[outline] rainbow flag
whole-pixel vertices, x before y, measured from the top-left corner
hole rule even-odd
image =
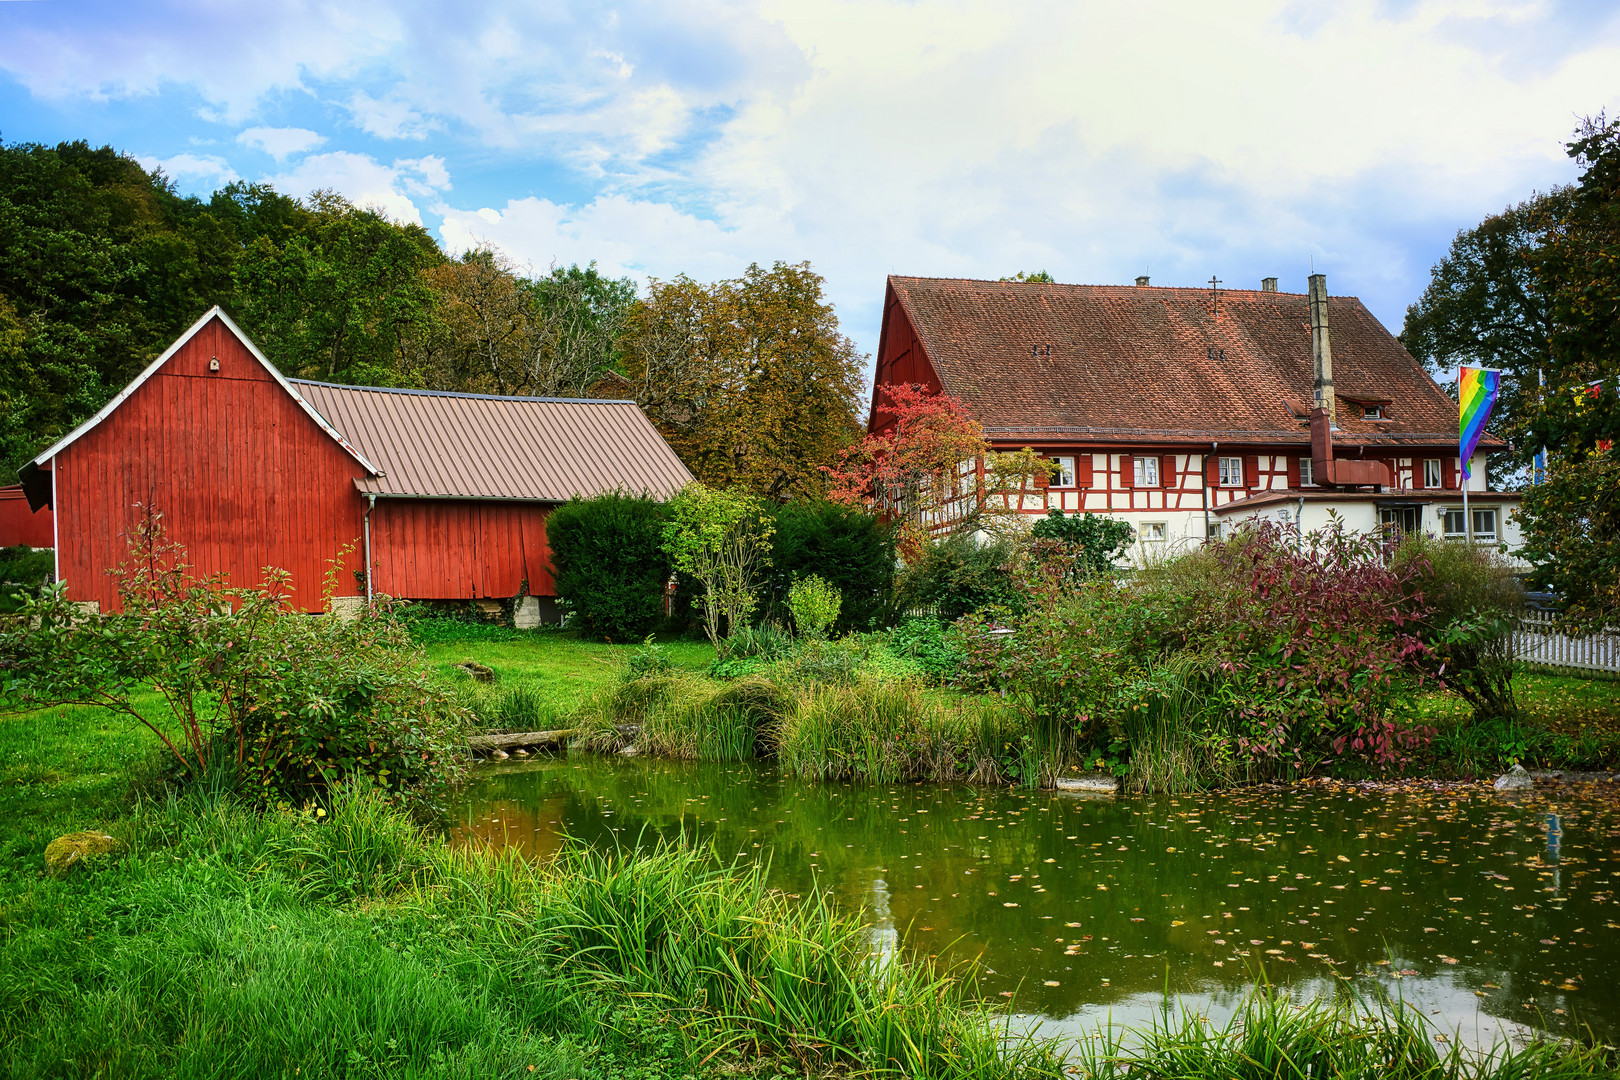
[[[1501,372],[1494,369],[1464,367],[1459,368],[1460,456],[1464,478],[1471,477],[1470,462],[1475,449],[1483,434],[1498,393]]]

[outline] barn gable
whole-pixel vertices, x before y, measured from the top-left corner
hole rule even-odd
[[[321,609],[321,583],[329,560],[363,534],[363,507],[355,497],[354,482],[379,471],[298,395],[228,317],[217,308],[209,312],[107,406],[25,468],[36,488],[45,486],[58,523],[57,574],[75,600],[97,602],[105,609],[117,606],[116,586],[106,571],[127,560],[128,537],[147,506],[161,513],[168,537],[184,545],[195,574],[226,574],[231,585],[259,585],[265,566],[281,567],[291,573],[294,605],[305,610]],[[354,594],[355,581],[344,573],[339,594]],[[352,554],[346,561],[359,570],[363,558]]]

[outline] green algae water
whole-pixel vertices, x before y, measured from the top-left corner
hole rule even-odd
[[[767,766],[584,756],[505,763],[481,769],[458,811],[453,840],[548,856],[571,837],[596,845],[632,847],[679,836],[711,845],[724,859],[765,860],[772,884],[792,895],[823,888],[847,908],[864,910],[877,952],[906,948],[952,961],[976,960],[983,996],[1010,999],[1015,1010],[1082,1035],[1102,1019],[1131,1022],[1153,1017],[1167,992],[1219,1015],[1259,978],[1308,996],[1346,987],[1414,1002],[1439,1025],[1480,1044],[1530,1028],[1620,1042],[1620,905],[1615,899],[1620,791],[1574,789],[1509,798],[1481,788],[1396,792],[1324,787],[1174,797],[1103,799],[962,785],[844,786],[785,780]]]

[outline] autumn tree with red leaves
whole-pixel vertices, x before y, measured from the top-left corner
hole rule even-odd
[[[1025,499],[1036,498],[1052,467],[1029,448],[1007,453],[993,450],[983,428],[959,399],[918,384],[879,386],[878,429],[842,455],[838,465],[827,469],[831,501],[863,507],[888,515],[898,523],[901,554],[910,559],[933,532],[994,530],[1024,506]]]

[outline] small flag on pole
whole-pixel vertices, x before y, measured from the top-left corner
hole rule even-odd
[[[1464,478],[1471,477],[1470,463],[1475,449],[1484,431],[1496,399],[1500,380],[1500,371],[1494,369],[1459,367],[1460,457]]]

